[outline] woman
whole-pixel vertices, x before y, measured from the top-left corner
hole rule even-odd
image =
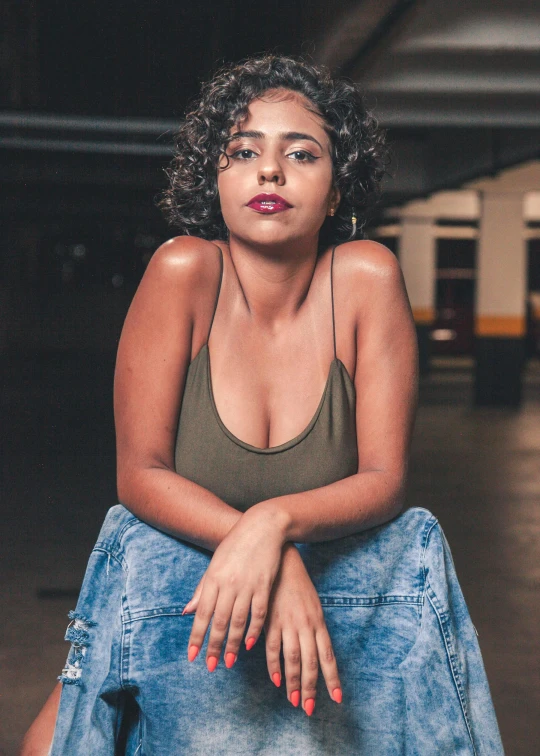
[[[389,249],[359,237],[384,170],[384,140],[355,85],[293,58],[269,55],[222,69],[203,89],[200,100],[183,121],[162,206],[182,233],[159,248],[151,260],[128,312],[118,350],[114,395],[119,504],[110,509],[92,554],[79,600],[65,638],[73,642],[59,684],[27,736],[23,753],[47,753],[55,730],[51,754],[164,753],[263,754],[354,753],[502,753],[481,656],[442,532],[431,512],[418,508],[403,512],[409,450],[417,401],[417,347],[414,325],[399,264]],[[209,632],[204,658],[210,675],[195,661]],[[320,667],[327,695],[317,690]],[[299,704],[309,719],[297,719]]]

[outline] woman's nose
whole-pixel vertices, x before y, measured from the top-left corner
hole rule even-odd
[[[263,184],[268,181],[275,182],[279,185],[282,185],[284,181],[284,175],[282,169],[277,161],[269,161],[266,166],[261,166],[258,171],[258,180],[259,184]]]

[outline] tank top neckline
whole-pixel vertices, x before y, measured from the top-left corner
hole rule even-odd
[[[255,446],[244,441],[231,432],[223,422],[220,416],[214,399],[208,343],[200,349],[196,359],[204,352],[206,363],[206,384],[212,410],[218,425],[226,436],[237,445],[248,451],[260,454],[269,454],[287,451],[304,440],[315,427],[329,393],[329,388],[334,370],[336,367],[342,371],[354,389],[354,385],[346,367],[339,358],[335,357],[330,364],[327,378],[319,404],[307,426],[295,437],[279,445],[263,448]]]
[[[316,411],[307,425],[297,436],[279,445],[265,448],[258,447],[245,442],[232,433],[222,421],[216,406],[212,384],[210,358],[208,344],[220,294],[223,275],[223,252],[219,246],[221,267],[221,274],[211,322],[206,342],[199,351],[193,362],[197,361],[203,353],[206,363],[206,388],[213,414],[220,429],[230,440],[247,451],[259,454],[272,454],[286,451],[296,446],[304,440],[316,426],[319,417],[329,394],[329,389],[335,368],[339,369],[355,392],[355,386],[344,363],[337,357],[335,327],[333,284],[333,264],[336,245],[333,245],[330,268],[330,284],[331,294],[334,358],[330,364],[324,389]]]

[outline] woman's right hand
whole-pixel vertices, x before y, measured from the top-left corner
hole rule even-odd
[[[285,677],[288,700],[296,707],[301,699],[305,711],[310,717],[315,706],[316,688],[320,663],[330,698],[341,704],[342,694],[337,665],[318,594],[296,546],[290,542],[285,544],[279,571],[273,584],[264,625],[266,640],[267,665],[271,680],[279,685],[281,680],[280,651],[282,647],[285,666]]]

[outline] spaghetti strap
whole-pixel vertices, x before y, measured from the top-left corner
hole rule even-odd
[[[221,267],[219,284],[217,294],[214,305],[214,308],[210,325],[207,338],[207,343],[208,343],[216,311],[220,293],[223,275],[223,253],[220,247],[217,245],[220,251],[220,261]]]
[[[331,289],[332,314],[333,337],[334,349],[334,359],[337,359],[336,342],[335,324],[334,307],[333,282],[333,268],[334,254],[336,246],[335,244],[332,250],[331,267],[330,273]]]

